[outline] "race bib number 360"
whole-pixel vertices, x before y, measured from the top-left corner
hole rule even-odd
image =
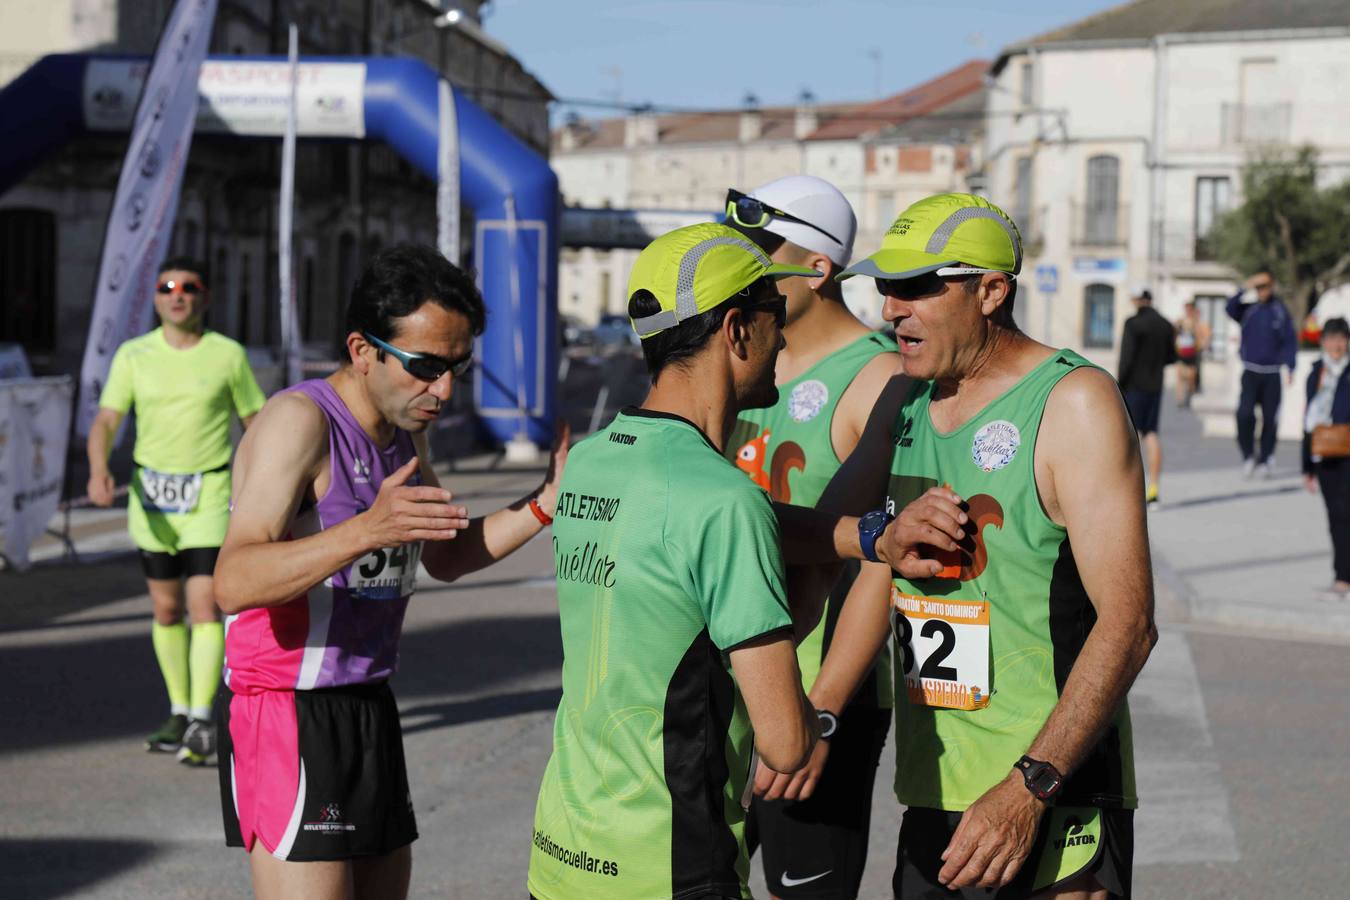
[[[142,508],[149,512],[187,514],[196,508],[201,492],[203,477],[202,473],[184,474],[162,473],[141,466],[139,475]]]
[[[907,697],[911,704],[964,710],[980,709],[988,705],[991,691],[989,668],[989,606],[987,601],[948,600],[907,595],[892,588],[893,623]]]

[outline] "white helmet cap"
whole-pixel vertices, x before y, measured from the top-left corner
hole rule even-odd
[[[747,193],[770,206],[780,209],[817,227],[812,227],[788,220],[772,217],[762,228],[803,248],[823,253],[840,266],[847,266],[851,258],[857,223],[851,204],[835,186],[820,178],[808,175],[790,175],[762,185]]]

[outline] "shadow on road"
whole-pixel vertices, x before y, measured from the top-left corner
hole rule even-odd
[[[0,696],[0,753],[19,752],[54,746],[87,744],[111,739],[140,742],[166,715],[165,692],[152,650],[148,618],[144,634],[90,638],[86,631],[78,638],[58,633],[51,640],[6,646],[0,654],[0,681],[8,687]],[[457,696],[491,711],[491,692],[545,673],[558,673],[563,659],[557,616],[537,616],[487,617],[435,625],[406,632],[402,641],[401,670],[392,682],[399,698]],[[463,711],[455,721],[471,721]]]
[[[487,721],[527,713],[556,710],[562,695],[561,687],[500,694],[471,700],[417,705],[400,709],[400,717],[404,720],[403,733],[407,735],[466,723]],[[424,717],[432,717],[424,721],[419,721]],[[420,720],[408,723],[410,719]]]
[[[140,567],[133,556],[126,554],[82,563],[55,561],[35,566],[26,573],[8,572],[0,573],[0,595],[5,599],[0,605],[0,629],[8,630],[43,622],[127,598],[146,594],[146,583]],[[148,618],[151,606],[147,597],[145,608]]]
[[[1168,501],[1163,510],[1212,505],[1222,503],[1298,492],[1303,489],[1298,485],[1286,485],[1257,490],[1238,491],[1208,496],[1196,497],[1179,501]]]
[[[0,858],[6,862],[0,869],[0,897],[55,898],[88,888],[124,870],[135,867],[156,853],[155,844],[144,841],[43,838],[39,839],[0,838]]]

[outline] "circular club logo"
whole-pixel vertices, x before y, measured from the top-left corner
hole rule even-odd
[[[999,420],[986,424],[977,431],[972,444],[972,461],[985,472],[991,472],[1004,468],[1013,460],[1020,445],[1020,432],[1014,424],[1005,420]]]
[[[829,397],[828,389],[824,383],[818,380],[810,380],[801,383],[792,390],[789,400],[789,412],[793,420],[799,423],[804,423],[815,418],[828,401]]]

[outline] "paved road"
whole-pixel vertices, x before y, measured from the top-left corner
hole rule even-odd
[[[1328,898],[1345,896],[1350,872],[1344,837],[1350,827],[1350,777],[1344,749],[1350,745],[1350,701],[1342,687],[1350,676],[1350,642],[1332,632],[1306,627],[1275,633],[1252,624],[1235,627],[1197,619],[1190,600],[1211,594],[1203,567],[1207,553],[1229,570],[1236,558],[1256,559],[1259,547],[1294,532],[1325,552],[1324,522],[1317,500],[1290,492],[1271,494],[1301,504],[1272,513],[1254,499],[1182,506],[1183,493],[1232,477],[1233,452],[1226,441],[1204,441],[1190,422],[1166,420],[1174,465],[1163,489],[1176,494],[1173,505],[1152,515],[1153,534],[1168,533],[1159,561],[1169,574],[1160,586],[1161,642],[1132,696],[1143,806],[1138,817],[1135,896],[1153,898]],[[0,809],[0,897],[236,897],[248,894],[245,860],[222,846],[214,770],[191,770],[141,750],[140,737],[162,718],[162,693],[148,640],[148,602],[133,561],[114,556],[83,566],[42,565],[27,575],[0,574]],[[413,896],[474,899],[522,897],[535,790],[548,752],[561,663],[548,544],[538,539],[506,563],[461,584],[424,589],[409,611],[401,671],[396,682],[422,839],[415,845]],[[887,898],[899,808],[888,791],[889,752],[879,779],[872,850],[863,897]],[[451,474],[451,485],[476,509],[489,509],[524,494],[540,473],[481,470]],[[1241,579],[1276,603],[1305,591],[1285,589],[1288,573],[1277,565],[1243,568]],[[1210,529],[1226,529],[1223,546],[1191,539],[1196,529],[1182,518],[1204,509]],[[1267,485],[1243,483],[1233,490],[1256,491],[1292,485],[1288,475]],[[1293,448],[1281,448],[1285,470],[1294,466]]]

